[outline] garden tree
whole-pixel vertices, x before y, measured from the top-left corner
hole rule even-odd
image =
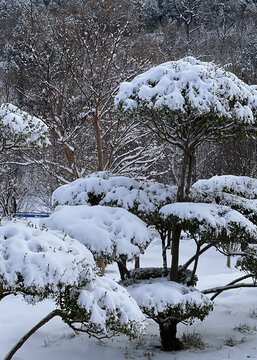
[[[159,324],[162,345],[165,350],[179,350],[182,346],[176,335],[177,324],[181,322],[191,324],[194,318],[204,319],[212,308],[212,303],[198,291],[191,287],[196,285],[197,278],[196,274],[200,256],[213,246],[226,255],[233,254],[231,244],[246,244],[257,241],[256,216],[256,179],[228,176],[218,177],[208,180],[200,180],[192,186],[189,194],[191,202],[176,202],[177,187],[166,186],[158,183],[138,181],[120,176],[114,176],[105,172],[99,172],[60,187],[53,193],[53,204],[56,206],[60,204],[73,206],[81,204],[92,205],[99,204],[103,206],[118,206],[127,209],[145,220],[147,224],[155,227],[159,233],[162,241],[163,270],[149,268],[131,271],[128,279],[123,282],[128,288],[130,293],[136,300],[144,313]],[[195,253],[183,264],[178,267],[178,274],[177,283],[169,282],[166,276],[168,272],[166,256],[166,250],[170,243],[170,235],[174,226],[179,224],[183,232],[183,236],[195,240]],[[213,298],[223,291],[235,287],[256,286],[255,281],[251,284],[245,284],[240,281],[247,278],[256,279],[255,253],[242,250],[240,254],[244,260],[237,266],[244,271],[248,271],[247,275],[234,280],[228,287],[219,287],[205,290],[206,293],[214,292]],[[222,188],[224,195],[220,196]]]
[[[171,233],[169,229],[166,229],[159,214],[160,208],[164,205],[175,201],[177,192],[177,187],[171,186],[149,181],[139,181],[123,176],[114,176],[107,172],[98,172],[89,175],[84,178],[76,180],[68,184],[61,186],[54,191],[52,197],[53,206],[64,205],[69,205],[72,207],[80,205],[87,205],[92,206],[96,205],[122,207],[136,215],[140,218],[149,226],[154,225],[159,234],[162,242],[163,274],[167,276],[167,257],[166,252],[170,245],[170,237]],[[71,236],[73,236],[69,229],[69,225],[61,225],[66,227],[64,230]],[[54,215],[54,213],[46,223],[51,226],[51,219]],[[131,274],[126,270],[126,274],[129,278]],[[59,212],[54,216],[58,216]],[[143,244],[147,245],[147,241]],[[57,225],[55,220],[55,227]]]
[[[56,308],[28,332],[11,350],[4,359],[10,360],[16,352],[34,332],[54,317],[58,316],[74,330],[87,333],[98,338],[112,336],[118,333],[123,332],[131,336],[135,336],[143,330],[143,322],[144,318],[136,303],[121,286],[106,276],[102,277],[98,276],[96,270],[92,254],[86,247],[79,242],[60,232],[40,229],[30,224],[18,221],[7,221],[3,220],[0,229],[0,300],[9,295],[22,295],[28,303],[36,303],[46,298],[52,298],[56,304]]]
[[[42,225],[48,228],[62,231],[83,244],[92,252],[96,261],[103,259],[109,263],[115,261],[117,262],[122,280],[129,274],[126,268],[126,261],[133,260],[135,256],[139,256],[146,248],[152,239],[151,233],[140,219],[126,210],[121,208],[114,208],[106,206],[94,205],[96,206],[80,205],[74,206],[66,205],[57,207],[50,217],[41,221]],[[70,200],[73,201],[72,197]]]
[[[250,134],[256,122],[257,112],[257,92],[255,87],[247,85],[233,74],[228,72],[212,63],[202,62],[192,57],[188,57],[180,60],[165,63],[151,69],[135,78],[130,82],[122,82],[115,104],[119,116],[124,116],[135,119],[144,124],[165,141],[180,149],[182,153],[182,160],[177,197],[178,202],[185,201],[188,197],[191,185],[195,153],[197,149],[202,143],[228,139],[239,134]],[[179,224],[174,226],[172,233],[172,251],[171,280],[176,281],[178,273],[179,247],[179,241],[181,233],[181,227]]]

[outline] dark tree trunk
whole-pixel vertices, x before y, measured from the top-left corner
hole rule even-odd
[[[171,263],[170,280],[173,281],[177,282],[178,273],[179,259],[179,247],[181,231],[182,231],[181,226],[178,224],[174,227],[172,235],[172,247],[171,251],[172,255]]]
[[[180,341],[176,336],[177,330],[177,321],[171,321],[167,324],[168,323],[159,323],[160,334],[162,345],[163,350],[166,351],[175,351],[183,349],[183,345]]]
[[[136,256],[135,259],[135,269],[139,269],[140,267],[140,256]]]
[[[121,260],[118,260],[117,263],[120,274],[121,280],[126,280],[127,278],[131,278],[130,272],[129,271],[126,266],[126,259],[122,256],[121,255]]]
[[[163,268],[162,272],[163,276],[167,276],[168,274],[167,258],[166,247],[166,234],[164,233],[161,234],[162,248],[162,252],[163,264]]]

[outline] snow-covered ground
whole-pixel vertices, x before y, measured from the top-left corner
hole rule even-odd
[[[142,338],[130,341],[124,336],[117,337],[110,340],[99,341],[82,334],[76,335],[63,323],[57,319],[52,320],[31,337],[17,353],[14,359],[19,360],[82,360],[86,359],[103,360],[142,359],[150,360],[154,359],[161,360],[223,360],[227,359],[240,360],[257,358],[257,289],[245,288],[225,292],[215,299],[215,305],[214,310],[204,322],[197,321],[190,327],[181,324],[178,329],[180,337],[184,333],[199,333],[205,345],[200,349],[192,348],[175,353],[164,353],[159,349],[160,343],[158,327],[155,323],[149,321],[146,335]],[[19,298],[10,296],[3,299],[0,303],[0,359],[4,358],[12,346],[37,322],[52,310],[55,306],[48,300],[34,306],[28,305]],[[238,277],[239,272],[235,269],[226,267],[226,258],[212,249],[201,257],[198,272],[199,279],[198,288],[202,289],[217,285],[223,285]],[[154,240],[145,253],[141,258],[141,267],[156,266],[161,266],[161,245],[159,240]],[[193,242],[184,239],[181,244],[181,263],[183,263],[193,251]],[[108,265],[106,274],[115,279],[119,277],[116,265]]]

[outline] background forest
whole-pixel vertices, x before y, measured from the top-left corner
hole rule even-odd
[[[32,202],[39,197],[43,205],[50,206],[50,194],[58,186],[98,170],[109,170],[113,173],[132,176],[141,179],[149,178],[177,186],[181,155],[178,150],[163,142],[135,120],[126,121],[117,117],[113,109],[113,101],[120,83],[127,80],[157,64],[191,55],[204,61],[212,61],[234,73],[248,84],[257,84],[257,0],[115,0],[94,1],[90,0],[0,0],[0,103],[11,103],[40,118],[47,124],[51,133],[51,145],[43,150],[31,151],[7,147],[0,135],[0,206],[16,204],[19,210],[33,210],[28,199]],[[194,161],[194,181],[215,175],[229,174],[257,177],[257,145],[254,139],[238,139],[217,144],[205,144],[198,148]]]

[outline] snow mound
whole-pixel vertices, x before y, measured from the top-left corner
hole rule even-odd
[[[144,222],[136,216],[121,208],[114,208],[100,205],[92,206],[83,205],[73,206],[65,205],[67,206],[58,206],[49,218],[42,220],[41,224],[49,228],[63,231],[83,244],[93,253],[96,258],[107,257],[113,260],[118,259],[121,255],[125,255],[128,260],[132,260],[137,255],[143,252],[151,240],[151,232],[147,228]]]
[[[35,292],[44,294],[44,292],[57,292],[62,290],[67,286],[78,286],[80,282],[85,278],[89,280],[93,279],[94,275],[94,260],[90,251],[77,241],[56,231],[48,231],[29,226],[20,221],[6,221],[0,228],[0,281],[2,289],[9,288],[20,290],[22,287],[25,293],[30,293]]]
[[[120,86],[119,92],[115,99],[115,104],[118,108],[121,105],[124,110],[133,110],[142,105],[151,109],[155,109],[166,108],[170,110],[186,114],[189,108],[194,110],[195,114],[205,114],[214,112],[220,117],[225,116],[229,118],[234,117],[246,123],[253,123],[257,110],[257,92],[254,86],[249,86],[239,79],[233,74],[217,67],[214,63],[203,62],[192,57],[187,57],[176,61],[172,61],[161,64],[136,77],[130,82],[123,82]]]
[[[48,131],[48,127],[44,123],[43,121],[36,117],[30,115],[24,111],[15,106],[7,103],[0,106],[0,121],[1,133],[0,138],[3,138],[9,143],[20,146],[26,146],[33,145],[40,148],[49,145],[50,143]]]
[[[118,206],[137,213],[152,211],[161,206],[167,203],[174,202],[176,198],[177,188],[173,186],[150,182],[140,182],[130,178],[122,176],[113,176],[107,172],[96,172],[84,178],[76,180],[68,184],[62,186],[55,190],[52,197],[53,206],[62,205],[103,205]]]

